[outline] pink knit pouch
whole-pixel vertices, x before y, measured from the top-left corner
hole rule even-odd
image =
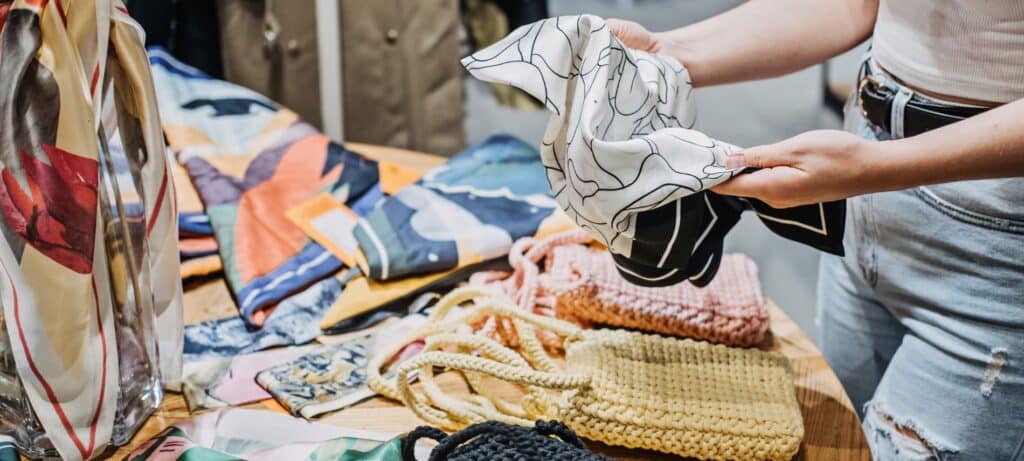
[[[583,231],[569,231],[543,240],[523,239],[515,243],[510,253],[510,263],[515,271],[511,274],[490,272],[474,274],[469,283],[494,286],[509,294],[523,309],[584,324],[593,323],[692,338],[733,346],[751,346],[762,342],[769,325],[769,316],[758,278],[756,265],[744,255],[732,254],[724,256],[718,274],[706,287],[698,288],[686,282],[667,287],[640,287],[625,281],[618,273],[610,255],[606,250],[585,246],[589,239]],[[510,325],[492,324],[484,328],[506,340]],[[544,344],[557,344],[557,338],[542,338]],[[543,260],[543,271],[538,265]]]

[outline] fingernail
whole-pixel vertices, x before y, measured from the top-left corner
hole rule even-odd
[[[725,162],[726,168],[731,169],[744,168],[747,166],[746,161],[744,154],[740,153],[736,153],[727,156]]]

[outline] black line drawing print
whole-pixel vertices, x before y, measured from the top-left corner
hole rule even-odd
[[[841,253],[845,204],[837,202],[777,211],[758,201],[723,197],[703,192],[741,172],[725,168],[725,157],[738,148],[691,129],[697,121],[693,90],[687,71],[674,59],[625,48],[614,36],[600,17],[584,15],[551,18],[518,28],[502,40],[462,60],[467,70],[481,80],[517,86],[542,101],[552,114],[541,144],[541,157],[556,201],[569,217],[609,247],[625,276],[644,284],[668,284],[688,278],[696,284],[707,283],[717,269],[723,236],[735,223],[743,208],[753,208],[772,231],[826,251]],[[672,222],[651,226],[649,218],[656,215]],[[701,215],[701,221],[681,222],[684,216]],[[694,234],[691,240],[676,237]]]
[[[561,206],[575,221],[592,230],[619,255],[630,256],[630,236],[634,231],[630,215],[669,204],[674,200],[720,183],[733,175],[724,165],[724,157],[735,148],[690,129],[695,124],[695,109],[689,75],[675,60],[626,49],[610,32],[602,19],[590,16],[552,18],[524,26],[497,43],[465,59],[462,64],[479,79],[517,85],[543,102],[554,115],[542,142],[542,156],[553,191]]]

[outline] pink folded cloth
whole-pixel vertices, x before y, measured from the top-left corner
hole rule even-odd
[[[744,255],[732,254],[724,256],[718,274],[706,287],[698,288],[686,282],[666,287],[643,287],[630,284],[619,275],[608,251],[584,245],[591,240],[584,231],[569,231],[543,240],[521,239],[511,248],[509,260],[514,270],[513,274],[492,272],[478,273],[471,277],[470,283],[496,287],[512,297],[521,308],[585,325],[592,323],[686,337],[733,346],[752,346],[761,342],[769,326],[769,316],[758,278],[756,264]],[[484,331],[509,343],[514,336],[510,322],[490,318],[482,327]],[[560,338],[542,336],[539,337],[545,345],[558,349]],[[543,271],[539,265],[543,260]]]

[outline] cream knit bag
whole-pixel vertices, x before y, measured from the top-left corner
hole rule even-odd
[[[370,387],[382,395],[402,402],[419,417],[446,430],[457,430],[481,421],[492,420],[527,426],[539,419],[558,419],[585,438],[625,447],[650,449],[678,455],[715,460],[789,460],[797,453],[804,431],[787,359],[778,354],[622,330],[584,330],[568,322],[525,312],[502,294],[479,288],[457,288],[439,301],[429,323],[409,341],[425,340],[425,348],[420,354],[399,365],[394,380],[385,380],[379,370],[407,343],[397,344],[393,349],[373,358],[368,366]],[[488,315],[511,318],[519,337],[520,350],[513,350],[489,338],[472,333],[470,326]],[[473,393],[465,397],[446,394],[434,380],[434,367],[460,371]],[[566,337],[564,368],[547,354],[537,338],[536,327]],[[483,382],[484,375],[519,385],[526,395],[517,403],[502,400]],[[445,318],[453,307],[466,303],[473,303],[466,312],[452,319]],[[415,372],[422,385],[414,390],[408,378]]]

